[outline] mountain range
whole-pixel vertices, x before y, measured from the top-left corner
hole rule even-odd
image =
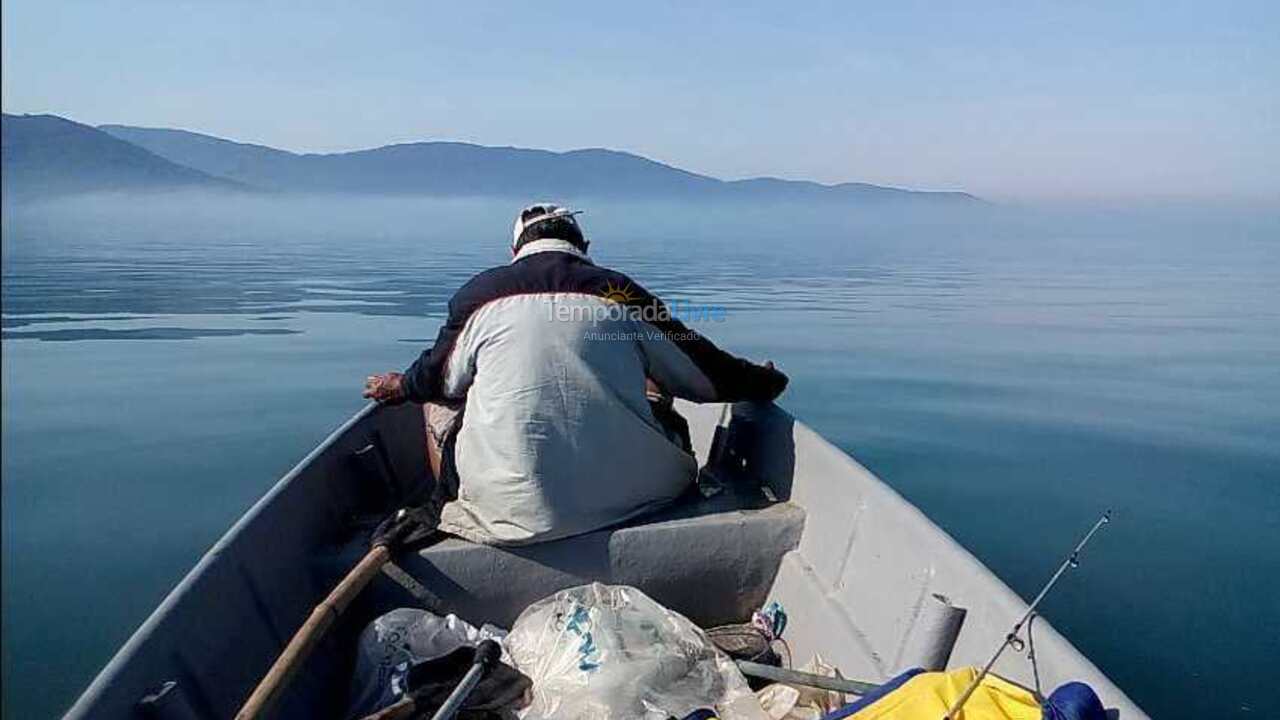
[[[0,127],[0,148],[4,196],[18,198],[56,196],[105,190],[135,191],[163,188],[192,188],[241,189],[239,184],[168,160],[132,143],[118,139],[98,129],[51,115],[4,115]]]
[[[601,149],[587,149],[564,152],[452,142],[421,142],[390,145],[367,150],[322,154],[298,153],[181,130],[117,125],[88,126],[52,115],[3,115],[3,167],[5,196],[34,197],[96,191],[208,188],[240,192],[295,193],[350,193],[413,196],[477,196],[581,198],[588,197],[653,198],[701,200],[808,201],[862,204],[900,201],[957,204],[977,201],[973,196],[959,192],[921,192],[861,183],[824,184],[767,178],[727,181],[673,167],[630,153]]]

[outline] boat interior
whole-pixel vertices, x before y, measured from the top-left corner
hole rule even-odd
[[[525,547],[494,548],[449,538],[400,555],[395,561],[430,597],[426,604],[388,576],[379,576],[345,612],[274,706],[272,717],[340,717],[346,706],[358,634],[373,618],[397,607],[424,606],[437,613],[453,612],[471,623],[508,627],[525,607],[562,589],[594,581],[632,585],[705,628],[745,620],[770,599],[783,603],[790,620],[785,636],[796,667],[817,654],[850,678],[878,683],[917,663],[922,652],[951,665],[982,664],[1026,605],[980,563],[869,472],[776,406],[682,404],[702,471],[699,488],[664,510],[586,535]],[[422,417],[417,406],[369,407],[346,423],[281,481],[218,542],[117,655],[72,710],[69,717],[230,718],[315,605],[366,552],[373,527],[430,480],[424,454]],[[1146,717],[1045,621],[1035,623],[1035,667],[1020,653],[1009,653],[995,671],[1029,686],[1041,682],[1046,693],[1058,683],[1077,678],[1093,685],[1116,717]],[[931,620],[937,608],[958,609],[962,620],[947,630]]]
[[[478,627],[485,622],[508,628],[527,606],[560,590],[594,581],[634,586],[705,628],[746,620],[764,604],[785,554],[797,547],[804,525],[804,510],[776,495],[727,448],[727,424],[716,440],[704,433],[695,434],[695,443],[720,456],[715,470],[703,469],[701,484],[669,507],[616,526],[565,539],[521,547],[497,548],[450,537],[400,556],[395,563],[430,594],[429,609],[439,613],[453,612]],[[396,431],[410,430],[407,439],[379,432],[357,451],[358,475],[384,489],[379,497],[353,497],[352,501],[370,503],[368,513],[353,513],[352,536],[333,545],[333,551],[316,559],[317,594],[330,587],[368,550],[368,537],[377,521],[394,510],[421,482],[431,482],[424,460],[406,455],[422,455],[421,419],[414,417]],[[318,653],[295,687],[280,700],[281,717],[314,716],[317,701],[330,708],[344,708],[356,634],[375,617],[397,607],[423,605],[422,600],[387,578],[379,578],[348,611],[328,650]],[[695,430],[716,430],[719,425],[701,423]]]

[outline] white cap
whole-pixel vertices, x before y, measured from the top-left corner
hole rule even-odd
[[[524,208],[517,216],[513,228],[513,239],[512,243],[513,249],[518,244],[521,236],[526,229],[533,225],[546,220],[557,218],[567,218],[571,223],[578,225],[574,217],[583,211],[575,211],[553,203],[538,203]]]

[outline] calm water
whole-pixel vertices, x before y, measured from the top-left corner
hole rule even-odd
[[[1108,506],[1118,517],[1045,606],[1054,623],[1155,717],[1265,717],[1280,645],[1280,325],[1280,221],[1227,214],[1045,216],[1003,211],[996,218],[814,217],[807,212],[596,206],[587,218],[596,256],[667,297],[726,305],[729,318],[697,327],[736,353],[777,362],[793,379],[782,403],[915,502],[1024,596],[1034,593],[1071,542]],[[14,209],[5,217],[3,287],[3,704],[8,718],[51,717],[62,711],[199,555],[281,474],[363,403],[357,393],[365,373],[403,367],[434,334],[450,291],[477,270],[502,261],[511,203],[271,202],[228,207],[192,198],[141,204],[106,200],[44,209]]]

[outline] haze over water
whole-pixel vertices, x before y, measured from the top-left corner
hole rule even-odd
[[[1041,213],[1006,209],[945,215],[803,208],[587,203],[592,255],[667,298],[726,306],[728,319],[695,326],[733,353],[774,361],[792,377],[781,404],[865,464],[964,544],[1025,598],[1034,593],[1080,534],[1109,506],[1117,517],[1045,604],[1046,617],[1154,717],[1262,717],[1273,704],[1266,694],[1280,644],[1280,491],[1280,217],[1224,211]],[[508,227],[520,200],[449,202],[339,198],[235,201],[173,195],[145,201],[109,197],[5,210],[3,261],[3,547],[4,715],[48,718],[62,711],[194,562],[276,479],[361,405],[359,385],[368,372],[403,368],[434,336],[450,293],[476,271],[507,260]]]

